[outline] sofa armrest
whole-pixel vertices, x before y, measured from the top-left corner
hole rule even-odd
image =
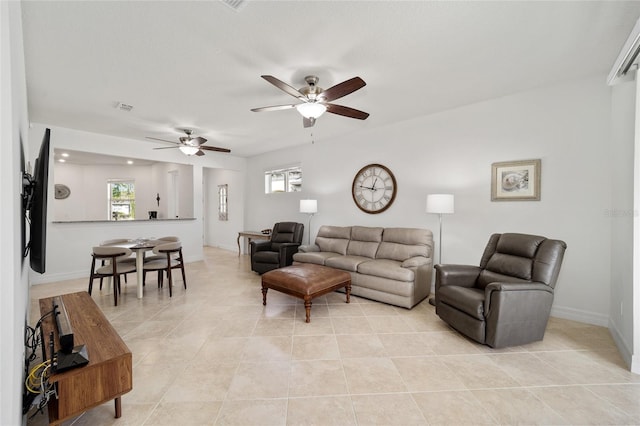
[[[292,265],[293,261],[293,255],[298,252],[300,245],[299,243],[284,243],[280,245],[279,251],[280,263],[280,267]]]
[[[300,245],[298,249],[299,252],[307,253],[310,252],[320,252],[320,249],[318,245],[313,244],[311,245]]]
[[[435,265],[436,273],[436,289],[441,286],[454,285],[464,287],[473,287],[481,271],[480,267],[469,265],[440,264]]]
[[[401,267],[406,268],[413,268],[425,265],[427,265],[431,264],[431,259],[428,258],[423,256],[416,256],[405,260],[401,263]]]

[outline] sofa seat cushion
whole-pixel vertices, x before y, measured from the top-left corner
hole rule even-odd
[[[484,308],[485,294],[484,290],[476,288],[469,288],[457,286],[441,286],[438,290],[437,295],[439,303],[444,303],[453,307],[481,321],[485,321]]]
[[[372,259],[367,257],[361,256],[338,256],[327,258],[325,262],[325,266],[326,266],[351,272],[358,272],[358,265],[364,262],[371,261]]]
[[[360,263],[358,266],[357,272],[362,274],[371,275],[394,280],[400,281],[413,282],[415,275],[414,270],[402,267],[401,262],[388,259],[376,259]]]
[[[334,257],[338,257],[343,256],[339,254],[334,252],[309,252],[305,253],[300,252],[293,254],[293,260],[296,262],[317,264],[320,265],[325,265],[327,259]]]

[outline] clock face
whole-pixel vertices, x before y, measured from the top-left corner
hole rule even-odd
[[[372,214],[380,213],[389,208],[395,199],[397,187],[395,178],[392,172],[385,166],[378,164],[370,164],[362,168],[355,176],[352,185],[352,194],[354,202],[362,211]]]

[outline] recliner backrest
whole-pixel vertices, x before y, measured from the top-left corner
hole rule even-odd
[[[277,252],[283,243],[296,243],[301,244],[303,236],[304,224],[293,222],[279,222],[274,225],[271,237],[271,249]]]
[[[541,236],[514,233],[492,234],[481,259],[480,266],[482,270],[476,283],[476,287],[483,288],[493,282],[529,282],[533,281],[545,283],[553,288],[558,276],[566,244],[558,240],[551,240]]]

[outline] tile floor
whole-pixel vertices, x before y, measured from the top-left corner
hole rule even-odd
[[[544,341],[498,351],[469,341],[447,327],[425,301],[410,311],[355,297],[349,305],[344,303],[344,294],[336,293],[314,300],[311,324],[304,323],[304,307],[299,300],[270,290],[267,307],[263,307],[259,276],[250,271],[248,256],[205,246],[204,261],[187,264],[187,291],[178,283],[170,300],[167,291],[147,283],[144,299],[138,301],[134,285],[125,286],[117,308],[107,291],[94,290],[93,297],[133,352],[133,391],[123,396],[123,417],[114,420],[112,402],[93,409],[64,425],[350,425],[513,424],[640,424],[640,376],[627,371],[606,328],[551,318]],[[34,324],[38,316],[38,298],[87,289],[85,279],[39,285],[31,288],[31,314]],[[37,414],[27,425],[47,424],[47,415]]]

